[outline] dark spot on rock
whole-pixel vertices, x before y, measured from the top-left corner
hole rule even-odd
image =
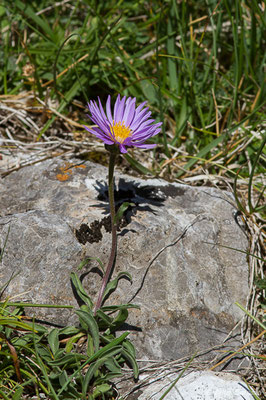
[[[111,219],[110,215],[108,216],[103,218],[101,222],[103,227],[105,228],[106,232],[109,232],[110,234],[111,230]]]
[[[79,242],[84,245],[88,242],[93,243],[101,241],[102,237],[101,228],[101,224],[99,221],[95,220],[89,226],[86,224],[81,224],[80,229],[76,230],[76,237]]]
[[[186,326],[187,324],[187,317],[184,316],[179,313],[180,312],[174,311],[170,311],[168,312],[169,318],[169,325],[175,328],[176,328],[179,326]]]
[[[168,197],[172,197],[174,198],[178,196],[183,196],[185,192],[185,189],[178,187],[173,186],[175,185],[169,185],[165,186],[161,186],[159,187],[162,192]]]
[[[100,221],[96,220],[95,220],[89,225],[88,225],[84,223],[80,225],[80,228],[75,230],[76,237],[79,242],[80,243],[84,245],[88,242],[91,243],[96,243],[102,240],[102,235],[101,228],[104,227],[106,231],[106,232],[110,233],[111,231],[111,219],[110,215],[105,217]],[[120,230],[125,227],[129,224],[130,220],[128,220],[126,216],[126,211],[125,213],[120,220],[117,227],[117,231],[121,231]]]
[[[150,186],[142,186],[140,187],[136,187],[136,194],[141,197],[148,200],[156,201],[160,202],[165,200],[166,199],[162,198],[162,192],[160,195],[160,190],[161,188]]]

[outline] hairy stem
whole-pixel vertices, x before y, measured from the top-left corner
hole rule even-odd
[[[111,252],[109,258],[107,266],[103,279],[101,289],[100,289],[94,313],[101,307],[103,296],[106,286],[110,277],[116,254],[117,242],[117,226],[115,223],[115,211],[114,188],[114,171],[116,156],[116,152],[110,152],[109,170],[108,183],[108,188],[109,200],[111,220],[112,238]]]

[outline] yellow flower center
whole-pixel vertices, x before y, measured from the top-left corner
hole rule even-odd
[[[132,133],[130,128],[125,126],[124,122],[120,123],[122,122],[115,123],[113,120],[113,125],[111,126],[111,130],[117,142],[122,143],[124,142],[126,138],[132,136]]]

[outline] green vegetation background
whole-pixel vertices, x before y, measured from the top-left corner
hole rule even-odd
[[[214,162],[209,164],[213,173],[222,172],[234,176],[238,169],[255,160],[262,135],[253,133],[262,131],[263,107],[265,103],[265,8],[263,3],[254,0],[146,1],[95,1],[91,0],[65,1],[26,1],[16,0],[11,2],[5,1],[0,10],[2,35],[1,44],[3,53],[0,59],[0,92],[6,95],[17,94],[24,90],[33,89],[38,97],[45,101],[45,96],[57,101],[57,111],[70,115],[78,107],[77,102],[84,106],[88,99],[94,99],[98,96],[104,101],[110,93],[113,98],[118,94],[137,97],[137,103],[147,99],[156,118],[164,121],[163,133],[157,140],[161,145],[154,156],[160,165],[173,154],[176,148],[182,146],[183,154],[176,157],[177,177],[197,163],[205,165],[207,159],[220,160],[218,167]],[[42,127],[42,133],[46,132],[55,120],[55,115]],[[32,66],[32,74],[27,78],[26,66]],[[248,174],[248,169],[244,169],[241,174]]]
[[[103,102],[110,93],[113,99],[119,94],[136,97],[138,103],[147,100],[156,119],[164,122],[162,133],[156,138],[158,145],[152,153],[151,172],[172,179],[178,178],[187,179],[191,177],[201,185],[200,174],[219,176],[234,189],[239,208],[248,218],[254,214],[256,223],[260,226],[263,213],[263,174],[265,170],[265,56],[265,3],[255,0],[170,0],[162,1],[142,0],[138,1],[126,0],[65,0],[56,2],[44,0],[4,0],[0,6],[0,99],[16,101],[20,94],[34,94],[37,105],[49,102],[59,113],[80,124],[89,122],[85,117],[86,102],[99,96]],[[129,363],[137,376],[134,348],[126,337],[115,338],[115,330],[127,317],[127,307],[114,306],[118,316],[106,315],[110,310],[101,310],[96,319],[92,312],[92,303],[77,277],[73,274],[74,283],[87,307],[77,311],[82,327],[47,330],[37,325],[21,322],[23,307],[18,304],[12,310],[6,302],[1,304],[0,355],[2,359],[0,379],[0,397],[17,400],[33,393],[39,398],[40,391],[53,399],[80,398],[115,398],[111,378],[119,375],[125,362]],[[37,119],[41,132],[34,140],[44,140],[44,135],[49,138],[50,130],[60,118],[52,111],[46,120]],[[76,343],[83,337],[87,338],[87,357],[74,351]],[[13,333],[21,329],[34,329],[39,331],[25,336]],[[134,157],[127,160],[135,167],[140,168]],[[21,358],[19,367],[17,353]],[[244,198],[239,197],[239,188]],[[62,346],[62,336],[66,345]],[[85,132],[82,128],[73,129]]]

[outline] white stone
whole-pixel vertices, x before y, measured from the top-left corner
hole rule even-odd
[[[229,373],[217,373],[210,371],[206,371],[202,372],[193,372],[180,379],[176,384],[164,398],[164,400],[254,400],[254,399],[247,386],[241,379],[239,376]],[[171,375],[171,377],[164,378],[163,381],[149,385],[138,398],[138,400],[160,400],[163,395],[170,386],[172,382],[174,382],[178,375]]]

